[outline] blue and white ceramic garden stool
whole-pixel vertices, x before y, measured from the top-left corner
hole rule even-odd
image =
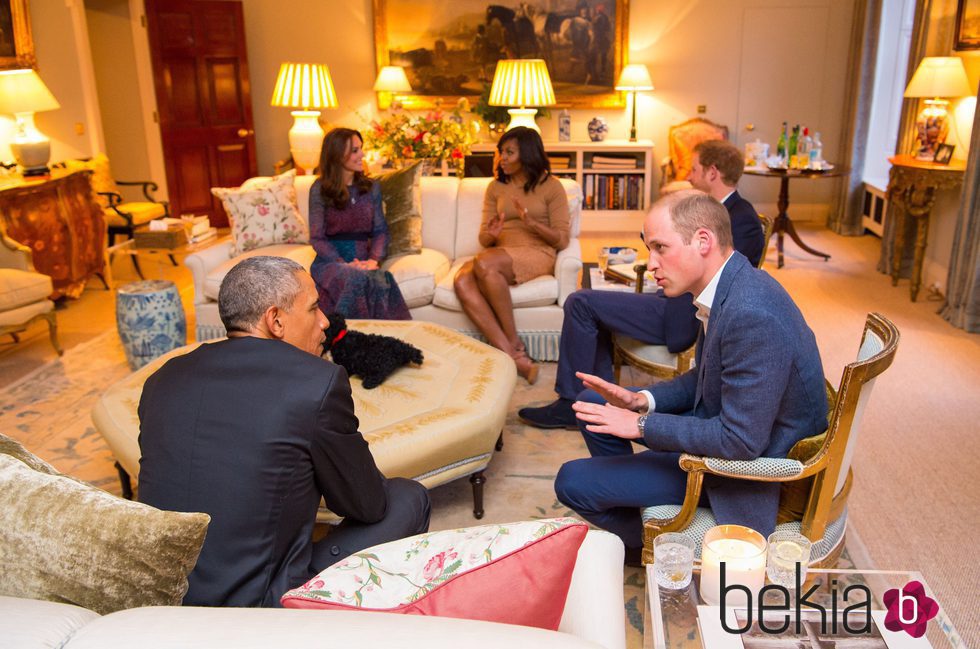
[[[158,280],[149,280],[129,283],[119,288],[117,293],[116,314],[118,333],[123,344],[128,364],[135,371],[157,357],[171,350],[186,344],[186,318],[176,285],[172,281]]]

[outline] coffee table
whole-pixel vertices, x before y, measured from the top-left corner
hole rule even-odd
[[[677,591],[661,590],[657,585],[652,564],[646,567],[646,589],[643,645],[645,649],[710,649],[703,644],[699,627],[697,606],[702,603],[697,592],[699,572],[696,566],[694,578],[687,588]],[[850,585],[860,584],[868,587],[872,594],[872,612],[887,609],[881,599],[888,590],[902,587],[912,580],[922,582],[927,595],[937,599],[920,573],[913,571],[810,569],[804,591],[814,584],[820,584],[818,591],[809,599],[831,611],[833,587],[835,579],[839,612],[855,600],[842,604],[842,591]],[[939,614],[927,623],[926,637],[933,649],[962,649],[965,644],[944,611],[940,602]],[[792,646],[788,640],[782,646]],[[912,639],[903,633],[903,638]]]

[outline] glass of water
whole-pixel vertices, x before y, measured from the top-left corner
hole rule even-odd
[[[768,539],[769,548],[768,553],[767,574],[771,582],[789,589],[794,589],[796,585],[796,570],[798,565],[800,570],[800,583],[805,582],[812,544],[808,538],[800,533],[789,531],[777,531],[770,535]]]
[[[677,590],[685,588],[691,583],[695,546],[694,541],[686,535],[675,533],[663,533],[654,538],[654,570],[657,583],[660,588],[671,590]]]

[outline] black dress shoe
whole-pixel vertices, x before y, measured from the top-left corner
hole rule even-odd
[[[518,417],[524,424],[543,429],[561,429],[578,430],[578,421],[572,408],[573,400],[560,398],[550,404],[540,407],[531,407],[523,408],[518,411]]]

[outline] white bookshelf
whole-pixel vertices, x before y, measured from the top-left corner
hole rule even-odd
[[[650,205],[652,186],[653,141],[647,140],[631,142],[626,140],[608,140],[601,142],[544,142],[546,151],[553,160],[567,157],[568,167],[563,168],[553,164],[553,173],[560,177],[574,178],[582,188],[585,199],[582,211],[582,230],[596,232],[639,231],[644,216]],[[481,143],[472,147],[473,154],[494,153],[495,145],[491,143]],[[619,161],[635,161],[633,168],[600,162],[603,157]]]

